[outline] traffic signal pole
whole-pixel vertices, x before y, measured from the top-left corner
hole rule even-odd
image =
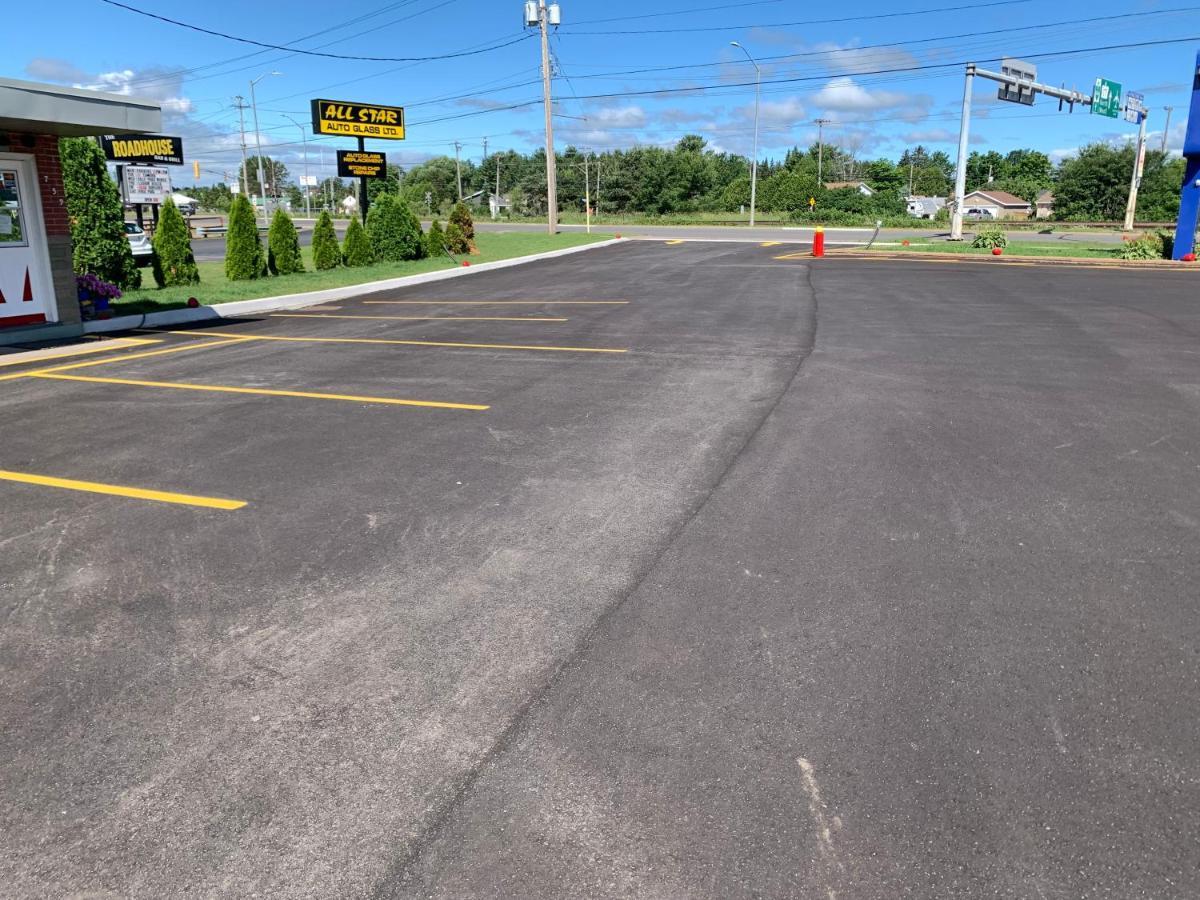
[[[1146,146],[1146,135],[1148,114],[1142,114],[1140,122],[1132,175],[1129,193],[1123,226],[1124,231],[1129,231],[1133,230],[1139,188],[1144,170]]]
[[[1030,78],[1022,78],[1015,75],[991,71],[977,67],[973,62],[966,66],[966,73],[955,183],[954,207],[952,211],[950,240],[962,240],[964,206],[969,137],[969,124],[974,78],[979,77],[1001,83],[1018,96],[1029,99],[1016,101],[1031,106],[1033,99],[1039,93],[1059,100],[1071,104],[1092,105],[1092,97],[1079,92],[1036,82]]]

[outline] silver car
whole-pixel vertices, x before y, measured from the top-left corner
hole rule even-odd
[[[142,228],[135,223],[125,222],[124,225],[127,239],[130,244],[135,261],[138,266],[149,266],[152,262],[154,251],[150,240]]]

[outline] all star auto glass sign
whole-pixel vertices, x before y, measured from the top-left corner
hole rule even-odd
[[[313,127],[314,133],[350,137],[401,140],[405,139],[404,108],[319,99],[313,99],[311,103]]]

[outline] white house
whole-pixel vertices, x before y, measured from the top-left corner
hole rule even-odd
[[[966,217],[988,219],[1028,219],[1032,213],[1032,208],[1030,203],[1010,193],[997,190],[977,190],[965,195],[963,212]]]

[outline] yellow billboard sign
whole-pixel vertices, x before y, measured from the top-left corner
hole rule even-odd
[[[319,99],[315,99],[311,101],[313,129],[316,134],[350,137],[401,140],[405,139],[404,108]]]

